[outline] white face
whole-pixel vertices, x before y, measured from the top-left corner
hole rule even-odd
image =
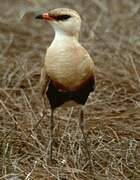
[[[54,30],[58,31],[62,31],[64,33],[71,35],[76,35],[78,34],[80,30],[81,20],[79,16],[67,15],[61,15],[63,16],[59,16],[55,19],[51,21],[49,21],[49,22],[54,29]]]
[[[43,19],[48,22],[49,22],[52,27],[54,28],[55,32],[61,32],[62,34],[66,34],[72,36],[78,36],[80,29],[81,23],[81,19],[78,13],[75,11],[71,9],[63,8],[59,8],[57,9],[51,10],[47,13],[44,13],[41,15],[36,16],[36,19]]]

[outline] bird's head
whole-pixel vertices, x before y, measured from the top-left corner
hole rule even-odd
[[[53,30],[58,31],[66,34],[72,36],[77,36],[79,34],[81,23],[81,19],[78,13],[75,11],[71,9],[63,8],[57,8],[59,9],[54,9],[40,15],[36,16],[36,19],[42,19],[50,23],[50,25],[55,29]]]

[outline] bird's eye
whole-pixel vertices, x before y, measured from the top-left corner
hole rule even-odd
[[[56,16],[53,18],[57,21],[63,21],[68,19],[72,16],[68,15],[58,15],[60,16]]]

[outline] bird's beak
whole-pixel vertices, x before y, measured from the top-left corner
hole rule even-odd
[[[54,20],[54,18],[48,15],[50,14],[46,13],[42,13],[44,14],[38,15],[34,18],[37,19],[43,19],[49,21]]]

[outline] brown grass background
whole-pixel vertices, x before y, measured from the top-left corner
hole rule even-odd
[[[140,4],[139,0],[57,0],[0,0],[0,179],[20,180],[24,179],[28,180],[32,179],[41,180],[135,180],[140,179]],[[55,143],[54,152],[55,164],[50,164],[48,160],[49,155],[48,151],[49,143],[49,124],[50,110],[44,108],[39,92],[38,84],[41,67],[46,49],[52,41],[54,33],[50,27],[43,22],[34,19],[36,14],[58,7],[66,7],[75,9],[79,12],[82,18],[82,28],[80,36],[80,40],[84,47],[86,47],[96,63],[96,79],[97,83],[95,93],[90,96],[85,109],[85,120],[86,132],[94,168],[94,173],[90,170],[88,160],[85,154],[84,144],[81,132],[78,126],[78,107],[74,108],[61,108],[56,111],[55,116]]]

